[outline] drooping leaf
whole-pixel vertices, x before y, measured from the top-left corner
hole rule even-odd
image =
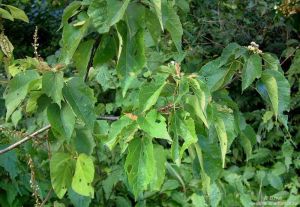
[[[92,186],[92,182],[94,178],[95,169],[94,166],[92,157],[88,156],[85,154],[80,154],[77,159],[76,164],[75,173],[72,180],[72,189],[77,193],[80,195],[84,196],[88,196],[92,198],[94,197],[94,189]]]
[[[76,135],[73,140],[73,145],[74,143],[77,152],[80,153],[84,153],[88,155],[91,155],[96,145],[94,139],[93,135],[90,129],[87,128],[83,128],[79,126],[77,126],[75,132],[76,130]]]
[[[90,5],[88,9],[88,14],[89,16],[92,20],[93,24],[97,30],[100,34],[108,32],[111,26],[112,26],[119,22],[123,17],[128,5],[130,1],[130,0],[121,1],[115,0],[105,1],[107,0],[93,0]]]
[[[86,33],[90,23],[90,21],[86,13],[82,12],[80,16],[78,17],[82,22],[83,20],[84,24],[80,26],[75,26],[71,24],[65,24],[63,28],[62,41],[62,47],[59,62],[64,63],[62,64],[68,65],[70,62],[76,50],[85,34]]]
[[[250,157],[252,153],[252,146],[255,144],[256,140],[256,134],[253,128],[249,125],[247,125],[244,130],[241,131],[240,138],[241,144],[245,152],[247,159],[247,161]]]
[[[172,156],[173,160],[177,163],[180,163],[180,161],[182,157],[185,150],[191,145],[197,142],[198,139],[195,130],[195,126],[194,119],[190,118],[183,120],[180,113],[178,112],[177,112],[172,115],[171,120],[171,129],[174,134],[175,138],[176,138],[172,145]],[[179,137],[183,138],[184,142],[180,149],[180,151],[178,148],[178,142],[176,139],[180,138]],[[179,151],[179,153],[178,154],[178,149]]]
[[[181,22],[179,17],[177,14],[175,9],[170,2],[165,2],[167,3],[163,4],[163,20],[165,23],[165,27],[168,31],[169,32],[176,47],[179,52],[183,51],[182,50],[182,40],[183,30]]]
[[[166,120],[161,114],[157,113],[157,111],[153,109],[154,110],[149,111],[145,117],[141,116],[137,118],[139,119],[137,121],[141,129],[147,133],[150,136],[154,138],[160,138],[165,139],[169,141],[173,141],[172,140],[167,130]]]
[[[162,90],[166,84],[166,82],[159,83],[155,83],[151,82],[152,83],[144,83],[141,87],[141,89],[139,95],[139,108],[140,108],[142,112],[144,112],[150,109],[157,101],[160,94]]]
[[[25,98],[27,94],[31,83],[39,78],[39,76],[37,72],[32,70],[28,70],[23,73],[18,74],[10,81],[8,86],[9,88],[6,94],[4,94],[5,103],[7,110],[6,116],[6,120],[8,120],[11,115],[15,110],[22,102]]]
[[[72,178],[74,172],[75,164],[71,154],[64,153],[58,152],[60,153],[56,153],[51,157],[50,164],[50,174],[52,186],[54,191],[58,197],[58,198],[62,198],[65,194],[66,193],[68,188],[71,186]]]
[[[68,143],[69,142],[73,133],[75,122],[75,116],[71,108],[68,104],[63,104],[61,110],[57,104],[53,104],[48,107],[47,112],[49,122],[51,125],[52,129],[65,139]]]
[[[154,148],[154,156],[156,168],[156,171],[153,179],[151,183],[150,184],[150,189],[153,190],[158,191],[160,190],[162,185],[164,182],[166,170],[166,166],[165,166],[167,159],[166,152],[162,146],[160,145],[155,145]]]
[[[263,53],[262,56],[264,61],[264,65],[266,69],[274,70],[279,71],[277,70],[281,69],[280,63],[278,59],[273,55],[269,53]]]
[[[260,94],[265,100],[271,104],[273,110],[276,117],[280,114],[281,114],[285,111],[288,110],[290,102],[290,88],[288,80],[284,77],[282,73],[275,70],[265,70],[262,74],[261,80],[257,84],[257,89]]]
[[[53,102],[59,104],[57,105],[61,106],[61,101],[63,98],[62,91],[64,84],[63,72],[48,72],[44,74],[42,78],[42,90],[45,94],[51,98],[52,98]]]
[[[88,65],[91,55],[93,46],[95,42],[95,40],[88,40],[84,42],[81,42],[76,51],[74,54],[74,63],[79,73],[79,76],[83,78],[87,70]]]
[[[136,138],[129,143],[128,152],[125,163],[125,171],[128,177],[128,181],[134,195],[136,199],[139,194],[143,192],[152,181],[154,177],[155,170],[155,160],[154,156],[153,149],[152,139],[147,137],[143,137],[141,138]]]
[[[87,87],[81,78],[73,78],[67,82],[66,83],[63,89],[63,94],[66,100],[70,105],[76,115],[91,129],[93,129],[94,123],[96,119],[96,116],[94,110],[94,106],[95,100],[93,92],[93,90],[88,87]]]
[[[260,77],[262,73],[262,61],[261,57],[257,54],[253,54],[248,58],[242,71],[242,89],[243,91],[251,85],[256,78],[260,78]]]
[[[12,122],[16,128],[18,123],[21,119],[22,117],[22,109],[19,109],[17,110],[13,113],[11,117]]]
[[[117,53],[117,44],[114,36],[108,34],[104,34],[101,39],[100,45],[98,47],[95,53],[94,59],[93,60],[94,66],[100,66],[105,63],[106,63],[114,57]]]
[[[2,8],[0,8],[0,14],[2,18],[7,19],[11,21],[14,21],[14,19],[11,13],[10,13],[6,10]]]
[[[162,4],[161,0],[151,0],[152,3],[158,19],[160,23],[162,31],[164,29],[163,25],[162,16]]]

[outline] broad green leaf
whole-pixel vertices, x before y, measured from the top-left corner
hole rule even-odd
[[[128,182],[136,199],[139,194],[143,192],[152,181],[154,177],[156,169],[155,163],[155,159],[153,149],[152,139],[147,137],[140,137],[136,138],[129,143],[128,152],[125,163],[125,171],[128,178]]]
[[[247,60],[242,71],[242,89],[243,91],[251,85],[256,78],[260,78],[262,73],[262,60],[259,54],[252,54]]]
[[[76,130],[76,135],[72,140],[76,150],[79,153],[84,153],[88,155],[91,155],[96,145],[92,132],[90,129],[79,127],[81,126],[77,126],[75,132]]]
[[[7,19],[13,21],[14,21],[14,19],[12,15],[13,14],[11,14],[6,10],[2,8],[0,8],[0,14],[2,18]]]
[[[252,203],[251,196],[247,194],[241,194],[240,199],[241,202],[244,207],[251,207],[255,205],[255,204],[253,201]]]
[[[146,10],[145,16],[146,15],[145,19],[145,23],[154,43],[157,45],[161,37],[161,29],[160,23],[153,12],[149,10]],[[161,61],[161,57],[160,55],[158,61]]]
[[[95,53],[95,54],[93,61],[95,67],[96,65],[96,67],[108,62],[109,61],[117,54],[117,45],[115,37],[108,34],[104,34],[101,39],[100,45],[98,47]]]
[[[71,154],[63,153],[59,152],[54,154],[53,154],[50,161],[50,174],[52,186],[54,191],[58,197],[59,198],[63,198],[63,197],[67,191],[67,190],[71,185],[73,173],[74,173],[75,165],[74,161]]]
[[[117,143],[119,143],[122,138],[122,131],[125,130],[125,132],[128,128],[133,122],[133,120],[132,120],[126,116],[122,116],[121,118],[113,123],[112,122],[111,128],[110,128],[107,142],[105,143],[111,151],[114,147],[115,147]]]
[[[18,19],[23,21],[27,23],[29,23],[29,20],[27,16],[24,11],[16,7],[9,5],[5,5],[10,11],[11,14],[14,19]]]
[[[256,134],[253,128],[249,125],[247,125],[245,129],[241,131],[240,137],[240,141],[243,148],[245,152],[247,159],[247,161],[250,157],[252,153],[252,146],[255,144],[256,140]]]
[[[117,73],[123,80],[122,85],[123,91],[122,89],[122,94],[124,97],[129,87],[135,78],[138,73],[142,70],[146,63],[145,49],[144,32],[142,28],[131,38],[129,32],[125,24],[118,25],[119,39],[123,43],[120,43],[119,53],[120,53],[118,62],[117,67]]]
[[[130,0],[121,1],[115,0],[108,0],[110,1],[102,0],[93,0],[88,9],[88,14],[89,16],[92,20],[93,24],[97,30],[100,34],[108,32],[111,26],[115,25],[117,23],[123,18],[125,12],[130,1]]]
[[[220,58],[209,62],[201,68],[200,73],[200,78],[206,85],[211,93],[218,90],[222,86],[224,82],[224,78],[225,78],[227,74],[227,70],[223,68],[219,67],[220,62]]]
[[[203,195],[199,195],[195,193],[193,193],[190,197],[191,202],[192,200],[193,207],[201,206],[202,207],[208,207],[208,206]]]
[[[64,84],[63,72],[48,72],[44,74],[42,78],[42,90],[48,97],[52,98],[53,102],[59,104],[57,105],[61,106],[61,102],[63,98],[62,91]]]
[[[165,23],[165,27],[168,31],[169,32],[176,47],[179,52],[183,51],[182,50],[182,40],[183,30],[182,25],[180,21],[180,19],[176,12],[176,10],[172,5],[171,3],[167,2],[163,5],[163,20]]]
[[[141,87],[141,89],[139,95],[139,108],[140,108],[142,112],[144,112],[150,109],[157,101],[162,90],[166,84],[166,82],[159,83],[155,83],[151,82],[152,83],[144,83]]]
[[[210,203],[212,207],[216,207],[219,206],[220,201],[221,203],[222,194],[219,188],[216,183],[212,183],[214,184],[211,184],[209,193],[209,197]]]
[[[22,117],[22,109],[19,109],[17,110],[13,113],[11,117],[12,122],[16,128],[18,123],[21,119]]]
[[[109,89],[114,89],[118,86],[116,84],[117,78],[115,75],[115,70],[107,67],[110,67],[106,64],[103,65],[100,65],[95,67],[96,74],[95,79],[101,86],[104,92],[108,90]]]
[[[1,155],[0,158],[0,166],[4,168],[9,174],[11,179],[15,179],[15,178],[19,173],[19,165],[17,156],[16,151],[17,150],[13,150],[8,152],[7,152]],[[2,145],[1,143],[0,148],[1,150],[9,146],[7,145]]]
[[[172,142],[172,140],[168,133],[166,122],[166,120],[161,114],[157,113],[157,111],[153,109],[144,117],[143,116],[139,116],[137,121],[141,129],[147,133],[150,136],[154,138],[158,138],[165,139],[171,142]]]
[[[68,24],[68,20],[76,14],[79,12],[77,10],[81,7],[82,3],[81,1],[74,1],[72,2],[65,8],[63,13],[62,18],[61,24],[59,29],[61,29],[64,25]]]
[[[68,196],[71,202],[74,206],[75,207],[89,207],[91,202],[91,198],[89,197],[80,195],[73,191],[72,188],[69,188],[68,192]]]
[[[190,118],[183,120],[180,113],[178,112],[177,112],[171,116],[171,129],[174,134],[175,138],[175,140],[172,145],[172,157],[177,164],[179,164],[183,155],[184,151],[189,148],[192,144],[196,143],[198,139],[195,130],[195,126],[194,119]],[[178,155],[178,149],[179,147],[178,142],[180,141],[176,140],[180,137],[183,138],[184,142],[180,149]]]
[[[90,39],[84,42],[81,42],[73,56],[74,62],[75,65],[79,73],[80,78],[81,77],[84,77],[86,73],[88,65],[91,55],[93,46],[95,42],[95,41]]]
[[[78,18],[85,22],[82,26],[78,26],[76,27],[71,24],[65,24],[63,29],[62,40],[62,47],[59,62],[63,63],[63,64],[67,65],[70,63],[73,56],[82,39],[86,33],[89,26],[90,22],[87,15],[85,13],[81,13],[81,14]]]
[[[281,68],[280,63],[276,56],[273,55],[269,53],[263,53],[262,55],[264,62],[264,67],[267,69],[279,71]]]
[[[5,103],[7,110],[6,116],[6,120],[8,120],[11,115],[15,110],[22,102],[25,98],[27,94],[31,83],[39,78],[39,76],[37,72],[32,70],[29,70],[22,73],[17,74],[9,83],[8,86],[8,90],[6,94],[4,94]]]
[[[48,107],[47,112],[48,119],[50,124],[51,124],[51,130],[55,131],[57,133],[61,136],[68,142],[69,142],[73,133],[75,122],[75,116],[71,108],[68,104],[63,104],[60,110],[59,106],[57,104],[53,104]]]
[[[94,177],[95,170],[92,157],[85,154],[80,154],[77,159],[76,164],[75,173],[72,180],[72,189],[77,193],[80,195],[87,196],[94,198],[94,189],[92,186],[92,184]]]
[[[156,171],[153,179],[150,184],[150,189],[155,191],[159,191],[160,190],[162,185],[164,182],[166,170],[166,166],[165,165],[167,161],[167,156],[166,152],[162,146],[160,145],[155,145],[154,148],[154,156],[156,168]]]
[[[220,143],[221,151],[222,163],[223,169],[225,166],[225,157],[227,152],[228,140],[227,134],[226,132],[226,128],[224,122],[221,118],[217,116],[214,120],[214,126],[216,130]]]
[[[267,178],[269,182],[272,187],[278,190],[282,190],[283,186],[282,180],[281,177],[272,173],[268,173]]]
[[[271,104],[273,110],[276,117],[278,117],[278,115],[283,113],[284,111],[288,110],[290,102],[290,88],[288,80],[286,79],[282,73],[274,70],[265,70],[262,74],[261,81],[259,81],[257,85],[257,89],[260,94],[265,100]]]
[[[151,0],[152,3],[155,10],[156,14],[161,26],[161,29],[164,30],[162,18],[162,4],[161,0]]]
[[[94,98],[93,90],[91,89],[85,84],[81,78],[73,78],[67,82],[66,83],[64,88],[63,89],[63,94],[66,100],[70,105],[76,115],[91,129],[93,129],[95,120],[96,120],[96,116],[94,110],[95,96]]]
[[[26,106],[26,112],[29,113],[33,113],[38,107],[38,99],[44,94],[40,91],[32,91],[29,98],[28,98]]]

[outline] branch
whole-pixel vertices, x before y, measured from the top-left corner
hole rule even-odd
[[[45,131],[51,128],[51,125],[48,125],[43,128],[42,128],[27,136],[21,140],[13,144],[2,150],[0,150],[0,155],[5,153],[14,149],[20,145],[35,137],[36,135],[40,134]],[[96,119],[99,120],[115,121],[119,119],[119,116],[100,116]],[[1,125],[0,128],[1,129],[2,129]]]
[[[111,121],[115,121],[119,119],[119,116],[101,116],[97,117],[97,120],[104,120]]]
[[[33,138],[37,135],[40,134],[45,131],[51,128],[51,125],[48,125],[44,127],[31,134],[27,136],[21,140],[17,142],[2,150],[0,150],[0,155],[12,150],[22,144]]]

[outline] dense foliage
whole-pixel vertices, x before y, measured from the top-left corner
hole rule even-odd
[[[296,206],[300,204],[299,188],[300,182],[298,173],[300,166],[299,146],[300,138],[299,122],[300,84],[298,78],[300,74],[299,23],[297,26],[297,2],[251,1],[159,0],[122,0],[34,1],[33,9],[28,8],[29,0],[17,2],[7,1],[0,6],[1,24],[1,84],[0,93],[4,95],[0,102],[0,149],[5,149],[30,134],[26,142],[7,152],[0,151],[0,206],[7,206],[229,206],[277,205],[286,206]],[[43,17],[34,14],[43,14],[34,6],[44,4],[51,8],[48,16]],[[26,30],[28,20],[30,40],[21,38],[12,31]],[[51,28],[48,34],[50,39],[40,39],[40,29],[33,27],[40,24],[41,28]],[[56,29],[62,34],[58,44],[57,38]],[[61,22],[56,21],[63,7]],[[22,7],[29,15],[14,6]],[[28,48],[33,40],[33,48]]]

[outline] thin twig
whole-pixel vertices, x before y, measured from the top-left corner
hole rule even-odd
[[[41,204],[40,207],[43,207],[50,198],[52,193],[52,189],[50,189],[47,195]]]
[[[119,116],[100,116],[96,119],[99,120],[104,120],[111,121],[115,121],[119,119]]]
[[[0,150],[0,155],[5,153],[14,149],[20,145],[35,137],[37,135],[51,128],[51,125],[48,125],[44,127],[27,136],[19,141],[13,144],[2,150]],[[96,119],[99,120],[115,121],[119,119],[119,116],[100,116]],[[1,129],[2,129],[1,125],[0,128]]]
[[[27,136],[21,140],[17,142],[2,150],[0,150],[0,155],[12,150],[22,144],[33,138],[37,135],[40,134],[45,131],[51,128],[51,125],[48,125],[44,127]]]

